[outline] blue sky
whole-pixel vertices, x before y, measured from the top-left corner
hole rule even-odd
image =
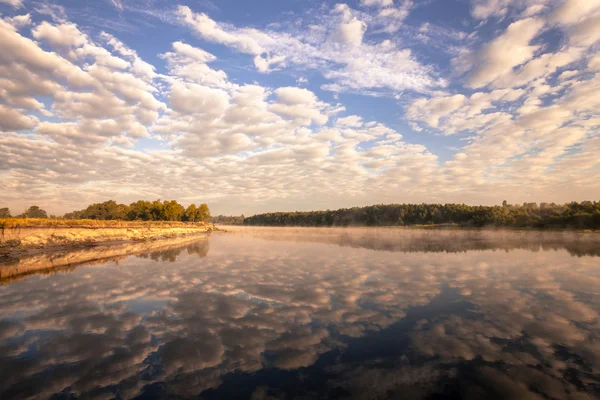
[[[182,203],[208,202],[214,213],[236,214],[280,210],[331,208],[390,202],[456,202],[498,204],[502,202],[592,200],[600,194],[598,119],[600,59],[598,55],[600,0],[362,0],[345,2],[293,1],[186,1],[140,0],[58,1],[0,0],[2,18],[0,72],[0,183],[8,189],[0,199],[16,211],[34,202],[57,214],[110,198],[126,203],[141,198],[179,199]]]

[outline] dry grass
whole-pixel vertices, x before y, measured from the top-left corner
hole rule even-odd
[[[133,221],[111,220],[93,220],[85,219],[77,220],[55,219],[19,218],[10,218],[0,219],[0,229],[21,228],[33,228],[56,227],[69,228],[67,227],[80,228],[147,228],[154,227],[158,228],[177,227],[198,227],[213,226],[211,223],[199,222],[163,221]]]

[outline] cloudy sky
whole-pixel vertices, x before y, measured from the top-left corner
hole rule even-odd
[[[207,202],[214,213],[238,214],[280,210],[310,210],[394,202],[464,202],[470,204],[498,204],[502,202],[594,200],[600,199],[600,42],[600,0],[360,0],[343,3],[307,0],[207,1],[128,0],[66,1],[0,0],[0,206],[8,206],[15,213],[34,203],[53,213],[61,213],[111,198],[126,203],[139,199],[177,199],[183,204]]]

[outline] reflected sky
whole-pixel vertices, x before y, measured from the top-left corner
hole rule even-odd
[[[593,236],[559,236],[522,233],[462,233],[380,230],[303,230],[279,228],[254,229],[223,233],[155,251],[139,251],[130,256],[7,282],[0,288],[0,399],[135,398],[247,398],[251,399],[332,398],[389,399],[454,398],[582,399],[600,397],[600,260],[594,253],[597,243]]]

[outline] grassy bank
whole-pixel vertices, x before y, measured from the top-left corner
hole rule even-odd
[[[57,219],[35,218],[6,218],[0,220],[0,229],[28,228],[120,228],[154,228],[193,227],[205,227],[212,228],[214,224],[206,222],[192,222],[170,221],[135,221],[113,220],[72,219]]]
[[[111,220],[76,220],[54,219],[10,219],[0,219],[0,253],[12,252],[24,248],[49,248],[60,246],[96,244],[106,242],[140,240],[151,240],[184,236],[210,232],[216,229],[211,223],[195,222],[161,221],[133,221]]]

